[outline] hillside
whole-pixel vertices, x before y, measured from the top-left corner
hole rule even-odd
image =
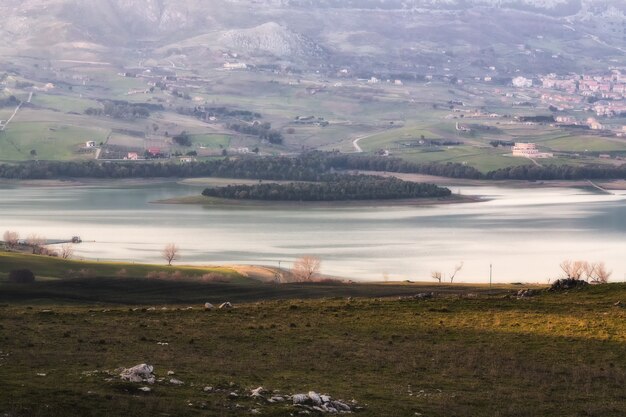
[[[542,293],[529,298],[517,298],[511,289],[454,288],[446,285],[357,285],[241,286],[239,290],[224,284],[170,287],[169,301],[162,298],[167,283],[130,283],[125,280],[65,282],[67,298],[55,296],[52,284],[9,286],[2,284],[0,316],[4,336],[0,359],[4,377],[0,381],[0,410],[10,415],[122,415],[151,416],[165,412],[170,415],[283,416],[309,410],[294,406],[291,395],[316,391],[359,407],[358,416],[547,416],[620,416],[626,405],[622,389],[625,383],[625,310],[615,302],[626,297],[623,284],[610,284],[562,294]],[[124,382],[119,377],[121,370],[141,363],[153,364],[156,380],[153,384]],[[204,310],[204,302],[233,301],[235,309]],[[435,291],[435,296],[372,298],[401,293]],[[90,294],[106,294],[109,303],[94,302]],[[258,387],[263,387],[261,397],[250,395]],[[283,399],[267,401],[272,395]]]
[[[193,57],[208,47],[213,53],[230,52],[257,63],[268,63],[277,58],[303,66],[327,64],[330,57],[337,64],[355,59],[374,65],[427,67],[433,65],[461,66],[470,54],[481,61],[497,64],[509,72],[532,65],[550,65],[556,68],[580,65],[592,65],[596,54],[611,54],[616,52],[596,44],[597,52],[587,51],[592,35],[611,45],[623,47],[625,40],[623,23],[626,7],[623,3],[571,0],[538,1],[534,0],[478,0],[350,1],[328,0],[312,2],[304,0],[260,1],[239,0],[183,1],[159,0],[110,0],[105,2],[84,0],[24,1],[11,0],[0,5],[0,13],[3,17],[0,38],[4,40],[1,54],[98,60],[115,59],[121,61],[152,55],[154,49],[168,50],[187,40],[186,64],[200,65]],[[531,41],[532,47],[545,50],[547,56],[516,56],[505,50]],[[550,62],[549,55],[561,54],[560,62]],[[537,37],[550,38],[550,42],[543,42]],[[580,60],[580,53],[590,60]]]

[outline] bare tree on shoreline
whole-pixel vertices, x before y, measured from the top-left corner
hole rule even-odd
[[[312,281],[313,277],[319,272],[321,264],[321,260],[314,256],[302,256],[295,261],[292,270],[293,275],[298,282],[308,282]]]
[[[450,277],[450,282],[453,283],[455,277],[458,272],[463,268],[464,264],[464,262],[462,261],[457,265],[456,265],[453,272]]]
[[[173,261],[179,259],[180,253],[180,249],[177,245],[173,243],[168,243],[164,248],[161,253],[162,257],[167,261],[169,267],[170,266],[171,266]]]
[[[14,231],[6,230],[3,235],[3,240],[8,247],[12,248],[16,247],[19,242],[19,233]]]
[[[68,243],[69,244],[63,244],[61,247],[60,253],[59,254],[62,259],[71,259],[74,253],[74,249],[72,245]]]

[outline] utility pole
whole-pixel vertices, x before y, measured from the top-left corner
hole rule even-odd
[[[492,284],[492,264],[490,264],[489,282],[489,287],[491,290]]]

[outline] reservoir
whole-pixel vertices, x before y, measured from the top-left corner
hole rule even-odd
[[[573,188],[450,187],[454,192],[484,197],[483,202],[432,206],[317,208],[303,206],[294,208],[208,207],[197,205],[154,204],[158,200],[200,194],[202,187],[172,183],[135,186],[71,186],[49,187],[0,185],[0,232],[16,230],[24,238],[32,232],[50,239],[65,239],[78,234],[85,242],[75,246],[75,257],[104,260],[121,260],[133,262],[164,263],[159,254],[165,244],[172,242],[180,246],[183,264],[254,264],[290,267],[295,258],[304,255],[316,255],[322,260],[322,273],[358,280],[398,280],[431,281],[431,271],[438,271],[448,277],[461,262],[463,266],[456,276],[455,282],[488,282],[490,263],[493,267],[493,282],[547,282],[560,276],[559,263],[566,259],[605,262],[609,270],[614,270],[611,281],[623,281],[626,273],[626,190],[611,196]]]

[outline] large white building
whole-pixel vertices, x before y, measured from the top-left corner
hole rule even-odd
[[[538,158],[549,158],[553,157],[553,153],[548,153],[540,152],[537,148],[535,143],[527,143],[517,142],[512,148],[512,155],[515,157]]]

